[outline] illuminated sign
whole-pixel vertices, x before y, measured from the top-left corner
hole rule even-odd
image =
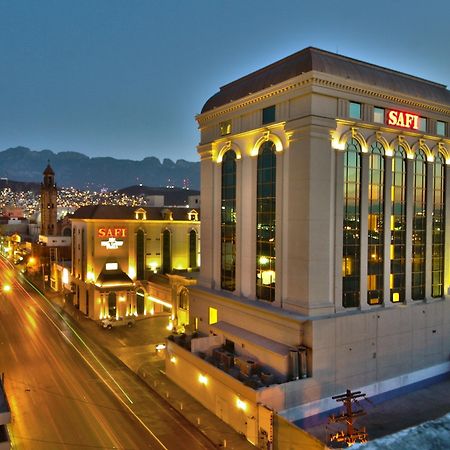
[[[125,228],[108,228],[104,227],[98,229],[98,237],[103,238],[125,238],[127,235],[127,229]]]
[[[419,116],[415,114],[408,113],[403,111],[392,110],[388,110],[386,114],[386,119],[387,125],[391,125],[411,129],[415,129],[415,130],[419,129]]]
[[[105,248],[109,250],[117,249],[122,246],[123,246],[123,241],[119,240],[116,240],[116,238],[112,237],[107,240],[103,241],[101,241],[101,246],[107,247]]]

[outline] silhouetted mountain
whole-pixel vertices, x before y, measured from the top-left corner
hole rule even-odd
[[[42,173],[49,161],[56,174],[56,181],[59,186],[71,186],[81,189],[97,189],[105,187],[112,189],[118,189],[138,183],[143,185],[162,186],[172,185],[181,187],[185,185],[185,180],[189,180],[189,188],[198,189],[200,182],[200,163],[181,160],[174,161],[165,158],[162,163],[157,157],[147,157],[140,161],[136,161],[124,159],[119,160],[111,157],[95,157],[91,158],[83,154],[75,152],[63,152],[55,153],[49,150],[34,151],[24,147],[16,147],[0,152],[0,177],[28,182],[40,182],[42,178]]]

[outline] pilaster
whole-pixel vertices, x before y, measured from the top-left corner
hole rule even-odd
[[[360,208],[360,249],[360,309],[364,310],[369,308],[367,301],[367,287],[368,265],[368,196],[369,174],[369,153],[362,153],[361,162],[361,175]]]
[[[384,257],[383,262],[383,293],[384,301],[383,303],[385,307],[390,307],[393,305],[391,301],[390,286],[391,262],[390,254],[391,240],[391,231],[392,201],[391,189],[392,185],[392,158],[388,156],[385,156],[384,203],[384,221],[383,240],[384,244],[383,253]]]
[[[426,167],[426,242],[425,265],[425,299],[431,299],[432,277],[432,241],[433,201],[434,193],[433,172],[434,164],[431,162],[427,162]]]
[[[284,285],[282,302],[284,308],[298,311],[310,315],[334,313],[334,241],[335,227],[334,223],[335,207],[335,157],[330,140],[330,131],[335,128],[335,120],[310,116],[286,123],[285,130],[290,135],[289,148],[284,157],[284,172],[287,182],[284,186],[283,199],[283,241],[290,244],[284,247],[282,271]]]
[[[215,207],[214,202],[214,163],[212,158],[213,154],[213,144],[199,146],[198,151],[201,157],[201,194],[202,216],[201,241],[200,240],[201,255],[202,259],[201,264],[199,280],[199,284],[209,288],[213,288],[213,259],[214,255],[213,242],[213,212]]]
[[[406,161],[406,229],[405,268],[405,303],[412,303],[412,236],[414,207],[414,160],[407,158]]]

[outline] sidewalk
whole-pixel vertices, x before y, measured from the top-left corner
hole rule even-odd
[[[166,377],[164,373],[164,356],[155,350],[155,344],[163,342],[168,333],[166,329],[168,322],[168,316],[155,316],[138,320],[133,328],[123,327],[110,330],[102,329],[92,320],[85,317],[80,311],[70,304],[59,294],[46,289],[44,293],[47,298],[77,322],[78,326],[100,345],[116,357],[140,378],[171,407],[176,410],[207,437],[217,448],[225,448],[239,450],[248,450],[256,448],[243,436],[239,434]],[[43,292],[42,287],[38,287]]]

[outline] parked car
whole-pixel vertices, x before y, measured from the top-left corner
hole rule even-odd
[[[114,327],[125,326],[132,327],[135,323],[135,319],[131,317],[121,317],[117,318],[106,318],[100,321],[100,325],[102,328],[111,329]]]

